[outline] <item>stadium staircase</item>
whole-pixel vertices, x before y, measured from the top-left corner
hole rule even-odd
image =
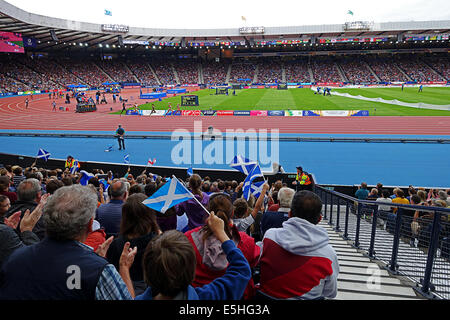
[[[199,83],[203,84],[204,82],[203,70],[202,65],[201,63],[198,63],[198,83]]]
[[[394,61],[393,65],[409,80],[407,81],[412,81],[412,80],[408,75],[406,72],[404,72],[402,68],[400,68]]]
[[[107,76],[107,77],[111,82],[115,82],[115,80],[102,68],[94,62],[91,63],[100,70],[103,74]]]
[[[175,80],[177,84],[180,84],[180,82],[177,71],[176,70],[176,69],[172,63],[170,64],[171,68],[171,69],[174,75]]]
[[[232,64],[230,63],[228,66],[228,68],[226,78],[226,83],[229,83],[230,79],[231,73]]]
[[[282,82],[285,83],[286,83],[286,72],[284,64],[281,64],[282,74]]]
[[[429,64],[424,60],[419,61],[422,63],[432,71],[430,72],[432,72],[436,75],[443,79],[443,80],[447,80],[443,75],[436,70]]]
[[[378,76],[366,61],[361,62],[367,67],[370,72],[375,78],[378,82],[381,82],[381,80]]]
[[[344,240],[341,234],[335,231],[333,226],[328,223],[328,220],[324,219],[318,224],[322,227],[327,230],[330,243],[336,252],[338,257],[340,271],[338,278],[338,292],[335,300],[426,300],[422,297],[417,295],[412,287],[414,285],[404,277],[391,275],[379,261],[369,259],[362,250],[356,249],[351,242]],[[337,206],[333,206],[335,211]]]
[[[253,83],[257,83],[258,79],[259,66],[260,65],[256,64],[255,71],[253,79]]]
[[[313,72],[310,64],[308,62],[308,70],[310,77],[310,82],[313,83],[315,82]]]
[[[338,72],[340,75],[343,82],[349,82],[349,81],[341,67],[338,63],[335,63],[336,69],[337,67]]]
[[[160,86],[161,84],[161,82],[158,77],[151,64],[147,62],[147,65],[150,69],[152,73],[157,81]]]
[[[85,85],[89,85],[88,83],[81,78],[76,74],[70,70],[68,68],[58,61],[53,62],[56,64],[57,64],[66,71],[77,79],[78,79],[79,83]]]
[[[138,78],[135,74],[128,66],[126,63],[122,63],[124,67],[129,73],[133,75],[134,78],[137,83],[140,83],[140,80]]]

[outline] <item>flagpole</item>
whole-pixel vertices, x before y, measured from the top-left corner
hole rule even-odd
[[[202,205],[204,204],[201,204],[195,196],[195,195],[192,194],[189,189],[186,188],[186,189],[193,197],[193,198],[205,211],[206,212],[207,212],[209,216],[210,214],[210,212]],[[172,175],[172,178],[179,182],[181,185],[181,182],[174,176],[176,175]]]

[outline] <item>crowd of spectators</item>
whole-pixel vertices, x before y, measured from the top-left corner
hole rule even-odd
[[[143,60],[139,61],[132,60],[134,61],[129,61],[128,60],[127,65],[130,69],[137,77],[141,84],[143,84],[149,86],[157,86],[158,82],[153,73],[150,66],[147,61]]]
[[[199,79],[198,75],[199,75],[198,65],[199,64],[194,61],[178,61],[174,63],[174,67],[177,73],[180,84],[195,84],[199,83]]]
[[[401,72],[392,59],[388,58],[379,58],[375,59],[367,59],[367,62],[371,68],[379,78],[383,82],[405,82],[409,81],[405,75]]]
[[[105,59],[97,63],[100,68],[109,75],[114,82],[128,82],[135,83],[136,80],[132,72],[126,66],[122,61],[114,60],[109,60]]]
[[[441,75],[443,76],[446,81],[450,80],[450,62],[448,58],[438,57],[430,57],[423,60]]]
[[[444,80],[440,75],[435,72],[423,62],[417,59],[400,59],[396,61],[396,62],[399,67],[410,77],[412,81],[421,82],[438,81],[442,81]]]
[[[276,61],[264,61],[258,64],[257,83],[274,83],[281,82],[283,81],[282,70],[282,66],[280,62]]]
[[[84,82],[90,86],[94,87],[101,86],[102,83],[110,81],[107,75],[103,72],[91,61],[65,60],[63,64],[68,71],[74,74]]]
[[[302,299],[334,298],[337,293],[337,279],[339,268],[336,252],[328,242],[327,230],[317,225],[321,219],[322,203],[319,197],[311,191],[296,192],[280,180],[270,185],[265,183],[258,197],[243,198],[243,182],[216,180],[194,174],[184,182],[196,199],[191,199],[171,207],[163,214],[142,203],[167,183],[166,178],[144,171],[134,176],[129,169],[124,175],[95,169],[86,186],[81,184],[82,173],[70,174],[70,161],[65,169],[49,169],[35,167],[35,163],[24,169],[18,166],[6,166],[0,170],[0,299],[43,300],[51,299],[60,300],[182,299],[193,300]],[[308,265],[308,269],[302,270],[304,257],[315,257]]]
[[[37,58],[31,59],[25,59],[24,62],[26,66],[38,73],[42,75],[44,78],[49,80],[58,85],[58,86],[53,89],[62,88],[70,84],[78,84],[82,81],[57,62],[55,60],[47,58]]]
[[[337,66],[335,62],[331,60],[324,60],[320,60],[314,61],[310,64],[313,74],[314,81],[318,83],[323,82],[321,83],[330,82],[344,82],[338,70]]]
[[[239,79],[251,79],[245,83],[247,83],[252,82],[254,78],[255,75],[256,65],[250,62],[233,62],[231,66],[230,81],[230,82],[235,83],[240,83]]]
[[[229,66],[229,64],[214,62],[208,61],[202,62],[203,78],[204,84],[211,84],[209,85],[221,84],[226,83],[226,79]]]
[[[172,64],[167,62],[161,61],[152,61],[151,65],[157,76],[161,84],[170,85],[175,85],[177,84],[174,73],[172,69]]]
[[[284,67],[286,76],[286,82],[297,83],[310,83],[311,79],[309,71],[308,63],[303,61],[295,61],[291,62],[284,63]]]
[[[355,84],[376,83],[377,79],[375,77],[370,71],[365,63],[359,60],[355,60],[346,60],[339,62],[342,70],[350,83]]]

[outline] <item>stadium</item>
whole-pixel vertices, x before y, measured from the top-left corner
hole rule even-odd
[[[88,269],[107,261],[119,278],[123,297],[148,299],[150,287],[146,271],[132,266],[128,278],[118,266],[126,238],[135,245],[159,229],[162,239],[172,228],[185,233],[194,246],[197,262],[192,287],[199,300],[278,300],[282,299],[401,300],[450,299],[450,171],[447,159],[450,154],[450,20],[378,22],[353,20],[339,24],[303,25],[284,27],[245,26],[240,28],[179,29],[138,27],[123,24],[83,22],[36,14],[0,0],[0,140],[3,146],[0,156],[2,196],[11,208],[4,212],[4,238],[14,229],[22,248],[2,257],[4,280],[0,284],[11,296],[0,295],[1,301],[19,295],[23,300],[101,299],[98,290],[38,289],[22,295],[20,284],[14,284],[14,267],[29,248],[42,246],[44,252],[53,227],[62,228],[62,214],[35,223],[29,230],[37,239],[24,238],[21,228],[26,208],[48,211],[61,209],[51,200],[80,185],[93,185],[99,199],[94,221],[100,226],[85,236],[103,231],[103,240],[92,246],[97,253]],[[237,291],[222,296],[198,289],[221,277],[231,282],[231,258],[223,251],[217,261],[206,253],[224,235],[214,228],[213,199],[225,194],[233,204],[233,221],[252,220],[243,231],[225,219],[240,236],[254,245],[261,259],[249,258],[251,248],[235,246],[250,266],[251,276],[232,286]],[[312,224],[326,234],[335,261],[319,250],[315,262],[304,262],[303,256],[288,250],[271,237],[289,221],[305,220],[293,214],[304,189],[319,201],[321,219]],[[145,194],[144,207],[150,210],[154,224],[144,232],[129,222],[134,238],[124,231],[127,202]],[[39,197],[31,199],[29,206],[18,207],[23,191],[34,177],[40,184]],[[155,195],[182,197],[177,188],[185,188],[187,195],[182,202],[154,206]],[[113,222],[100,216],[116,199],[123,217]],[[295,216],[269,218],[272,228],[262,231],[273,204]],[[114,238],[110,248],[121,246],[114,265],[109,248],[100,253],[110,235]],[[214,241],[199,244],[196,234],[207,227]],[[288,261],[279,273],[270,268],[270,259]],[[295,190],[286,208],[281,207],[281,196],[290,192],[282,189]],[[235,213],[245,198],[246,214],[240,220]],[[193,222],[189,210],[200,211],[202,221]],[[57,270],[59,263],[49,266],[37,259],[43,269]],[[15,224],[11,216],[19,210],[22,214]],[[116,185],[125,190],[115,198]],[[67,215],[66,225],[77,220]],[[134,225],[145,224],[135,217]],[[231,229],[225,237],[235,237]],[[86,196],[74,189],[74,195]]]

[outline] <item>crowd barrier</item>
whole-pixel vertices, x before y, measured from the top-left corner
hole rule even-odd
[[[391,274],[406,277],[412,284],[414,290],[419,294],[430,299],[450,299],[450,208],[389,203],[366,200],[360,200],[348,195],[340,193],[328,188],[316,185],[315,190],[323,202],[322,216],[325,221],[346,240],[372,260],[378,261]],[[421,213],[419,218],[414,219],[413,214],[416,210]],[[395,208],[397,212],[395,213],[383,207]]]

